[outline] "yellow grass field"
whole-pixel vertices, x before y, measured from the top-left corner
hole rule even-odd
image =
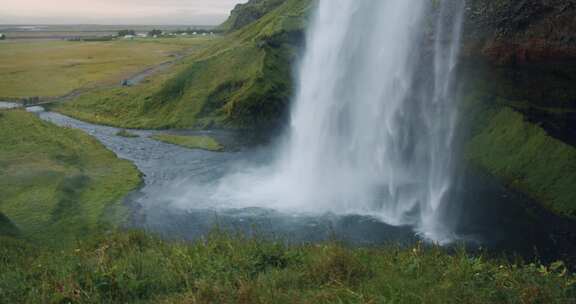
[[[171,60],[176,53],[189,52],[196,48],[200,48],[207,43],[207,38],[176,38],[172,39],[152,39],[128,41],[88,42],[46,41],[6,41],[0,42],[0,100],[30,97],[51,97],[63,95],[75,89],[116,83],[129,76],[151,66]]]

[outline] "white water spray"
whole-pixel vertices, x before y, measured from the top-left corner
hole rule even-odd
[[[299,75],[299,84],[287,141],[276,164],[271,168],[244,173],[225,179],[217,195],[220,200],[275,209],[303,212],[370,214],[394,225],[412,225],[427,238],[440,242],[452,240],[452,228],[448,213],[453,176],[453,145],[457,115],[453,82],[460,41],[463,1],[440,1],[435,7],[429,0],[321,0],[308,36],[307,47]]]

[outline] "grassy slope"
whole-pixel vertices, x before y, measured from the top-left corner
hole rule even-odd
[[[576,152],[575,148],[547,135],[545,131],[536,125],[526,121],[523,115],[507,107],[494,113],[490,113],[486,126],[468,143],[468,157],[475,163],[480,165],[493,174],[504,178],[511,186],[528,194],[542,203],[551,210],[559,214],[576,216]]]
[[[100,83],[117,83],[124,77],[139,71],[146,67],[170,60],[170,54],[190,48],[198,43],[195,39],[153,39],[147,40],[100,42],[30,41],[3,42],[0,46],[0,98],[17,98],[35,96],[49,97],[62,95],[79,88]]]
[[[305,13],[310,4],[310,0],[290,0],[254,23],[215,41],[208,49],[193,56],[188,63],[178,67],[171,73],[142,86],[111,91],[100,91],[80,97],[76,101],[62,105],[57,110],[84,120],[132,128],[178,128],[231,127],[235,128],[266,127],[277,124],[288,104],[292,87],[291,76],[291,63],[295,55],[295,41],[300,41],[305,19]]]
[[[24,238],[41,243],[65,244],[94,232],[101,228],[109,228],[108,224],[117,224],[126,211],[118,202],[125,194],[139,185],[140,181],[139,173],[135,167],[127,161],[117,159],[113,153],[107,150],[93,138],[77,130],[58,127],[42,121],[32,114],[20,110],[0,112],[0,181],[0,211],[16,225]]]
[[[471,256],[462,251],[451,255],[438,248],[414,248],[350,249],[331,243],[315,245],[287,246],[277,243],[215,233],[204,241],[193,244],[168,243],[141,233],[135,232],[111,235],[98,241],[87,241],[74,248],[57,252],[37,250],[7,239],[0,239],[4,246],[0,247],[0,297],[9,303],[247,303],[443,303],[572,303],[576,294],[576,278],[566,272],[562,263],[556,263],[548,267],[531,264],[514,263]]]
[[[173,144],[181,146],[192,149],[199,149],[211,151],[223,151],[224,147],[214,139],[210,137],[206,136],[186,136],[176,135],[160,134],[150,137],[153,139],[167,143]]]
[[[527,194],[550,210],[561,215],[576,216],[576,194],[574,186],[576,182],[576,148],[550,136],[540,125],[527,120],[521,111],[538,107],[548,112],[558,111],[563,112],[567,111],[562,93],[567,93],[573,89],[564,81],[556,80],[554,74],[542,69],[517,68],[513,69],[482,65],[475,65],[465,68],[464,74],[469,77],[464,83],[465,100],[462,111],[462,120],[472,132],[466,144],[467,158],[493,175],[500,178],[511,187]],[[555,69],[554,65],[546,69]]]

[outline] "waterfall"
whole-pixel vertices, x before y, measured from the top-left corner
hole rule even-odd
[[[274,166],[252,173],[253,178],[246,182],[248,173],[237,178],[245,182],[236,188],[234,200],[257,202],[264,207],[302,212],[323,212],[371,215],[393,225],[411,225],[426,238],[441,242],[452,240],[452,220],[449,213],[454,176],[453,161],[453,144],[458,116],[453,83],[458,54],[464,1],[380,0],[321,0],[308,33],[306,51],[300,67],[297,91],[286,141]]]

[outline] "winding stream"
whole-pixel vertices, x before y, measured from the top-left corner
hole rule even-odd
[[[148,230],[172,239],[194,240],[206,235],[216,227],[244,233],[255,233],[261,236],[277,237],[292,242],[316,242],[333,238],[355,245],[381,245],[391,242],[405,244],[412,244],[420,239],[410,227],[393,227],[370,215],[338,214],[300,214],[251,206],[249,200],[241,207],[227,204],[218,199],[218,192],[222,187],[221,179],[247,165],[251,167],[270,162],[271,151],[246,134],[218,131],[205,132],[191,131],[160,131],[132,130],[139,138],[126,138],[115,135],[120,129],[87,123],[57,113],[44,111],[38,107],[28,108],[42,119],[58,125],[79,129],[96,138],[121,158],[132,161],[144,175],[144,185],[126,198],[126,203],[133,209],[133,218],[130,226]],[[574,243],[574,223],[551,215],[518,193],[511,192],[491,177],[486,177],[479,174],[469,174],[460,189],[463,200],[461,220],[457,229],[460,239],[472,244],[479,244],[498,252],[507,251],[530,257],[536,255],[543,260],[570,259],[576,251]],[[215,152],[189,149],[152,140],[149,136],[160,132],[195,135],[209,134],[227,146],[227,152]]]

